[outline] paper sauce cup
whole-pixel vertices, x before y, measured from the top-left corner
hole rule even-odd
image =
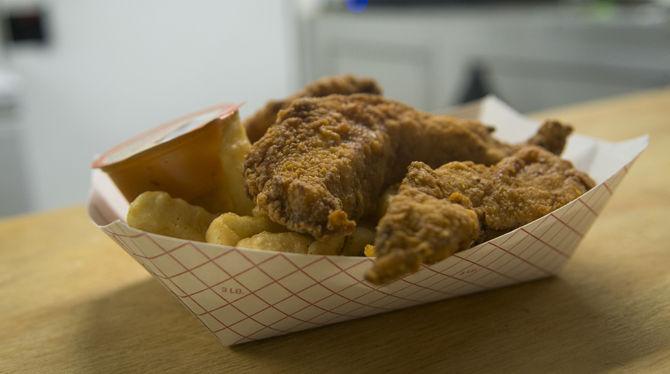
[[[223,128],[235,121],[239,121],[238,105],[228,104],[220,104],[186,116],[146,132],[109,150],[92,163],[92,167],[101,169],[106,172],[127,200],[131,201],[144,191],[165,191],[174,197],[178,197],[190,202],[199,201],[206,201],[213,207],[221,206],[217,192],[221,182],[222,167],[219,155]]]

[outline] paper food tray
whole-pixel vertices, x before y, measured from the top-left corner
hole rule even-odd
[[[648,141],[646,136],[617,143],[613,143],[573,133],[563,156],[573,162],[577,168],[587,172],[597,181],[597,186],[569,204],[518,229],[455,255],[383,287],[375,286],[364,281],[363,274],[373,263],[371,258],[296,254],[245,249],[177,239],[145,232],[129,227],[124,220],[128,204],[104,173],[94,170],[88,209],[90,217],[97,225],[172,293],[226,346],[279,335],[523,282],[556,274],[571,256],[639,154],[646,148]],[[493,96],[451,112],[462,117],[476,118],[496,126],[496,136],[506,141],[517,142],[530,136],[539,126],[537,122],[523,117]]]

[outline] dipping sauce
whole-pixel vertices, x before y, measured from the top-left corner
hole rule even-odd
[[[92,164],[92,168],[100,168],[107,173],[128,201],[134,200],[137,196],[146,191],[166,191],[173,197],[178,197],[190,202],[206,202],[209,210],[220,211],[226,210],[227,203],[220,192],[224,165],[221,160],[221,141],[225,130],[232,126],[239,126],[239,104],[220,104],[186,116],[148,131],[107,151]]]

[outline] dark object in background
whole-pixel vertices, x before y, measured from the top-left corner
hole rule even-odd
[[[470,64],[469,70],[467,74],[467,79],[460,95],[458,103],[465,103],[476,100],[494,92],[491,86],[488,72],[486,67],[483,63],[475,62]]]
[[[550,3],[556,3],[562,0],[369,0],[368,2],[370,6],[406,6],[410,7],[415,6],[431,6],[454,5],[462,5],[485,4],[491,5],[508,4],[527,4]]]
[[[4,29],[4,41],[6,45],[14,45],[26,43],[44,45],[48,44],[49,38],[46,22],[46,17],[44,9],[36,7],[22,9],[12,9],[6,10],[2,15],[2,21]]]

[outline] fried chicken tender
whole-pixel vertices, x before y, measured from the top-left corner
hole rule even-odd
[[[253,144],[245,162],[245,179],[247,191],[257,205],[272,220],[294,231],[310,234],[316,238],[326,235],[348,235],[355,229],[356,220],[376,214],[379,196],[385,188],[402,180],[411,161],[422,161],[434,168],[451,161],[467,160],[486,165],[494,164],[515,151],[519,146],[506,144],[491,137],[492,129],[479,122],[421,112],[403,104],[374,95],[357,94],[348,96],[332,95],[321,98],[299,98],[278,114],[277,121],[259,141]],[[547,122],[528,144],[551,145],[552,151],[560,152],[571,127],[555,122]]]
[[[369,78],[357,77],[350,75],[339,75],[341,76],[326,77],[315,81],[309,84],[299,91],[287,98],[282,100],[274,100],[269,102],[261,109],[243,122],[250,141],[254,143],[264,135],[269,127],[275,123],[277,113],[286,107],[293,101],[299,98],[310,97],[322,97],[334,94],[343,95],[348,95],[358,93],[363,93],[381,95],[382,91],[375,80]]]
[[[373,267],[366,272],[365,278],[373,284],[383,284],[418,270],[422,263],[431,264],[441,260],[460,250],[467,249],[482,235],[492,232],[506,232],[530,222],[564,205],[594,187],[595,183],[588,175],[575,169],[571,163],[539,147],[527,146],[491,167],[471,162],[452,162],[435,169],[421,162],[414,162],[409,166],[407,175],[401,184],[398,194],[391,199],[387,212],[378,224],[375,245],[377,259]]]

